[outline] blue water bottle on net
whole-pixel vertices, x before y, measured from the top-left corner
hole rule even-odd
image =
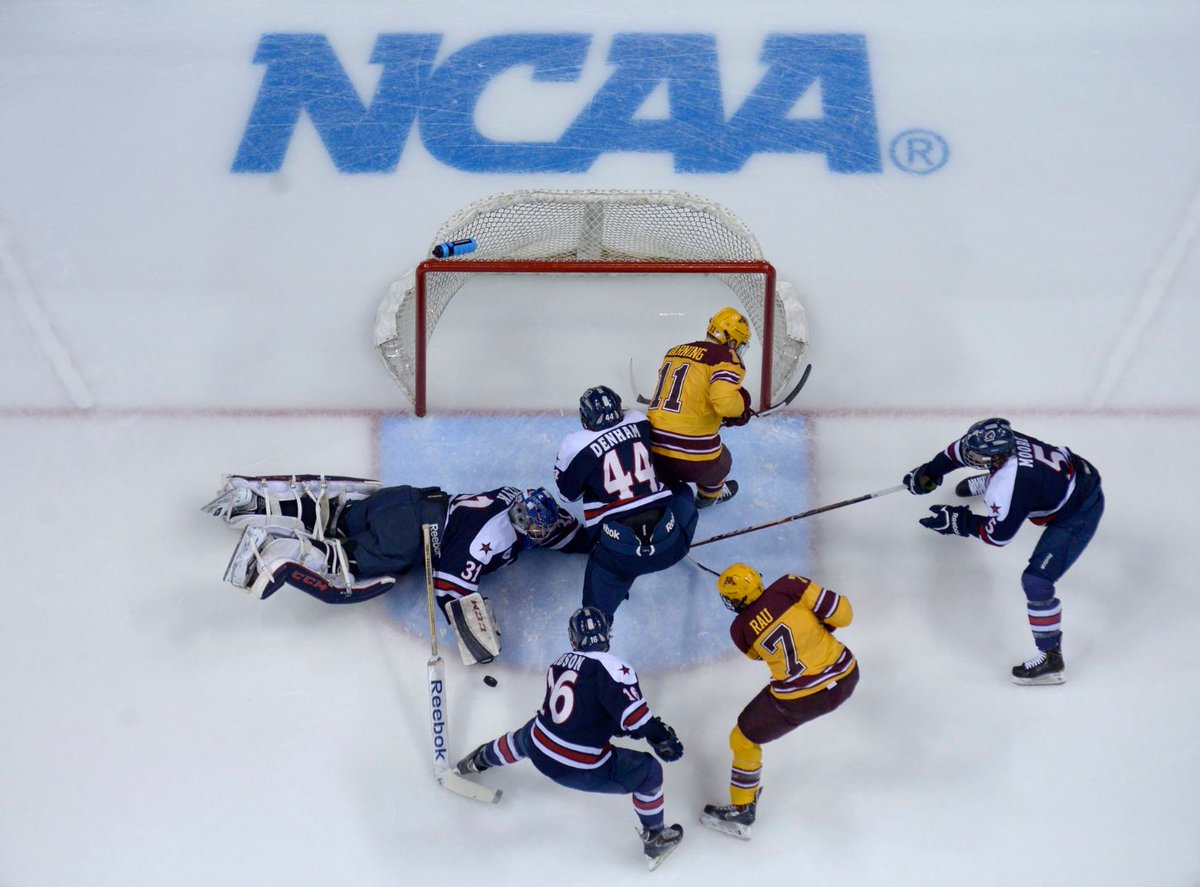
[[[437,258],[445,258],[457,255],[462,255],[470,253],[476,250],[477,244],[473,238],[438,243],[432,250],[433,256]]]

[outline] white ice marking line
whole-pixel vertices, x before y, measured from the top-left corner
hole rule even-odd
[[[1093,409],[1106,408],[1116,386],[1123,376],[1149,325],[1157,313],[1172,282],[1200,229],[1200,187],[1194,195],[1183,222],[1161,257],[1156,263],[1140,295],[1132,316],[1125,326],[1123,333],[1109,357],[1100,380],[1092,393],[1090,405]]]
[[[36,292],[9,245],[8,233],[0,229],[0,269],[8,280],[19,309],[35,338],[39,349],[49,363],[74,405],[80,409],[91,409],[94,405],[94,398],[74,364],[69,352],[58,337],[46,313],[39,302]]]

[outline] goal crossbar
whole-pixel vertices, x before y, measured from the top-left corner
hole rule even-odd
[[[601,261],[546,259],[485,259],[468,256],[462,258],[426,259],[415,268],[415,342],[414,412],[418,417],[426,414],[426,357],[427,339],[426,320],[427,276],[438,273],[559,274],[690,274],[711,275],[754,274],[763,275],[765,292],[772,295],[776,289],[776,274],[774,266],[767,261],[723,260],[615,260]],[[768,354],[761,367],[759,409],[767,409],[771,404],[772,367]],[[763,301],[762,334],[765,342],[772,342],[774,334],[774,299],[769,297]]]

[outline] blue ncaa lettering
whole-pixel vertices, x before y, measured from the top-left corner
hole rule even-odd
[[[476,110],[488,85],[514,67],[531,69],[533,82],[578,82],[592,44],[592,35],[520,33],[487,37],[455,51],[434,66],[442,38],[436,34],[381,34],[368,60],[381,68],[374,95],[364,103],[324,34],[263,34],[253,61],[266,68],[231,170],[236,173],[274,173],[280,170],[301,115],[306,112],[336,168],[343,173],[390,173],[396,169],[414,124],[426,149],[443,164],[469,172],[586,172],[603,153],[670,153],[678,173],[729,173],[739,171],[753,155],[763,153],[823,153],[828,170],[838,173],[880,173],[881,152],[865,37],[857,34],[771,34],[766,37],[759,57],[766,71],[735,112],[725,115],[715,34],[626,33],[614,35],[606,61],[614,70],[556,141],[500,141],[486,137],[475,125]],[[666,119],[643,119],[636,116],[644,101],[664,85],[670,108]],[[791,113],[799,100],[814,85],[820,92],[821,115],[802,118]]]

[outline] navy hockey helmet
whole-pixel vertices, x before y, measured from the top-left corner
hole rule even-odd
[[[995,470],[1009,457],[1015,444],[1013,431],[1008,420],[1001,418],[989,418],[975,423],[968,430],[962,441],[961,452],[965,461],[973,468],[990,471]]]
[[[528,537],[536,543],[546,539],[554,529],[559,517],[559,508],[555,500],[545,488],[527,489],[509,505],[508,513],[511,523],[519,533]]]
[[[609,650],[610,630],[608,619],[602,611],[594,607],[586,606],[575,611],[569,619],[568,628],[572,649],[578,651],[605,651]]]
[[[593,431],[600,431],[617,425],[623,418],[621,399],[617,393],[607,386],[598,386],[587,389],[581,397],[579,407],[581,422],[584,428]]]

